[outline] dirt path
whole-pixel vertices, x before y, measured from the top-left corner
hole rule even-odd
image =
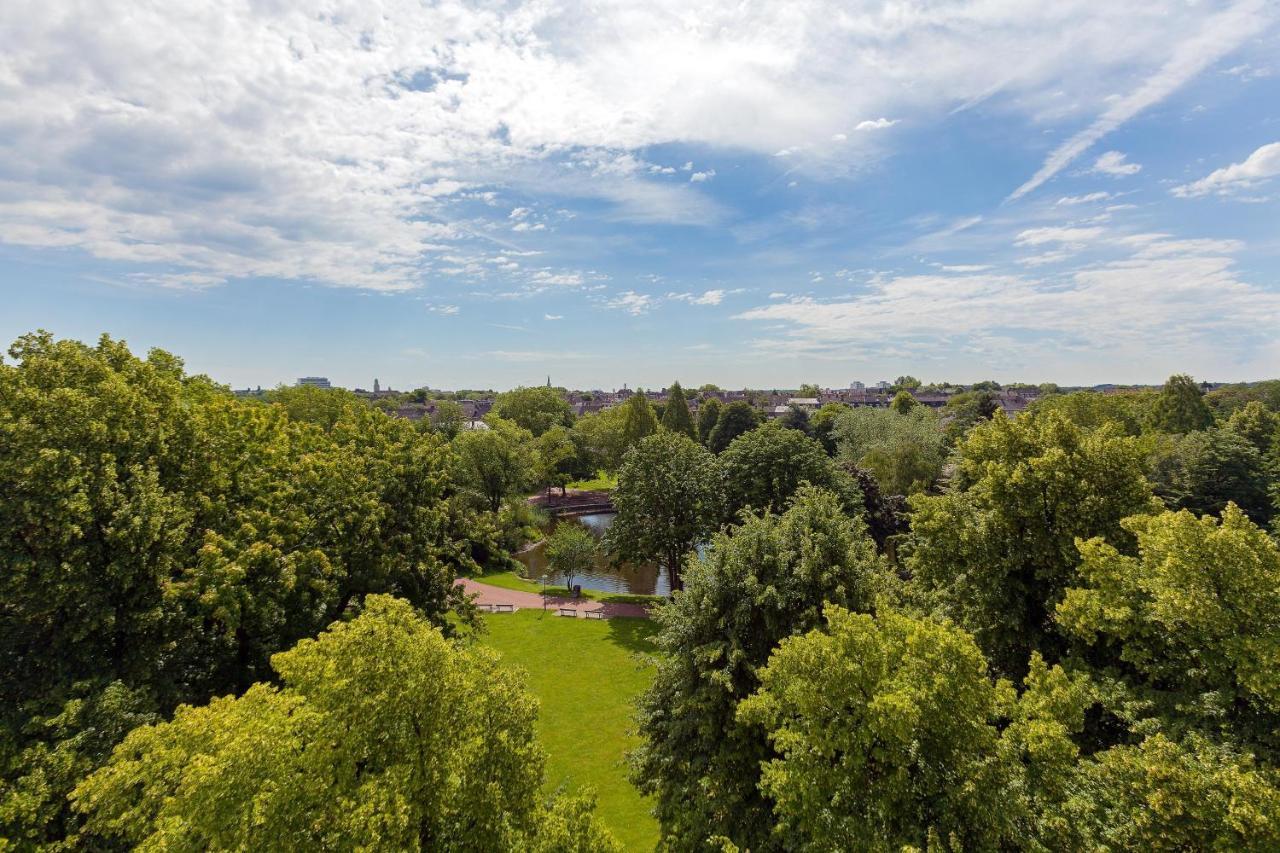
[[[478,595],[475,600],[478,605],[510,605],[517,609],[544,609],[558,613],[561,608],[574,610],[574,618],[648,618],[648,611],[644,606],[632,603],[608,603],[565,596],[550,595],[544,596],[539,593],[525,592],[484,584],[468,578],[461,578],[458,582],[468,593]]]

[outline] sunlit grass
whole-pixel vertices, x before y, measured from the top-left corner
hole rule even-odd
[[[657,842],[658,827],[650,812],[651,806],[627,780],[623,756],[637,744],[633,716],[634,698],[649,684],[654,670],[642,658],[655,650],[650,640],[657,627],[651,620],[623,618],[603,620],[568,619],[540,611],[526,610],[511,614],[485,615],[486,629],[480,640],[501,652],[505,661],[527,671],[529,688],[541,701],[537,732],[549,756],[547,780],[550,791],[563,784],[570,788],[591,787],[598,796],[598,813],[628,851],[651,851]]]

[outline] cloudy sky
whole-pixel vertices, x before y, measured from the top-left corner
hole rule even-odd
[[[141,349],[161,345],[224,383],[268,386],[316,373],[348,386],[504,387],[546,381],[589,388],[712,382],[732,386],[842,385],[910,373],[931,380],[1158,381],[1174,370],[1221,381],[1280,375],[1280,6],[1273,0],[1203,1],[751,2],[432,2],[343,0],[8,0],[0,45],[0,334],[7,341],[35,327],[90,341],[106,330]]]

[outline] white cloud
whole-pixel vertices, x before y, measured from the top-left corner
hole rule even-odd
[[[668,293],[667,298],[673,301],[682,301],[694,305],[711,306],[720,305],[726,294],[741,292],[740,290],[727,291],[723,289],[712,289],[705,291],[700,295],[691,293]]]
[[[530,208],[526,207],[517,207],[512,209],[508,216],[509,219],[520,220],[526,218],[532,212]]]
[[[1097,239],[1105,233],[1101,227],[1064,227],[1050,226],[1023,230],[1015,237],[1015,244],[1021,246],[1036,246],[1051,243],[1062,243],[1072,245],[1082,245]]]
[[[1233,255],[1243,247],[1235,241],[1179,240],[1153,233],[1109,241],[1112,255],[1045,278],[1008,274],[894,276],[874,283],[867,293],[826,302],[807,298],[758,306],[735,316],[739,319],[784,324],[784,334],[771,334],[766,345],[814,354],[835,353],[856,358],[887,346],[905,346],[917,357],[953,353],[966,346],[1003,340],[1003,356],[1023,359],[1037,346],[1049,351],[1073,347],[1105,360],[1123,353],[1149,364],[1185,358],[1189,347],[1218,344],[1228,334],[1245,346],[1262,345],[1270,340],[1269,330],[1280,324],[1280,293],[1246,282],[1236,270]],[[921,305],[928,305],[928,316],[937,322],[922,322]]]
[[[548,321],[556,321],[564,319],[564,315],[559,315],[547,313],[544,315],[544,319]]]
[[[526,221],[522,221],[512,226],[512,230],[516,232],[534,232],[547,230],[545,223],[533,223]]]
[[[716,173],[714,169],[695,172],[690,176],[690,181],[695,183],[708,181],[715,177]]]
[[[861,124],[884,128],[904,118],[1000,98],[1000,108],[1033,119],[1076,119],[1090,109],[1090,93],[1124,90],[1135,68],[1162,68],[1097,120],[1103,132],[1164,95],[1263,25],[1264,0],[1246,0],[1217,15],[1210,4],[1142,4],[1068,0],[1053,4],[924,3],[905,16],[835,1],[743,7],[735,0],[690,5],[674,0],[642,4],[409,2],[332,0],[227,4],[213,0],[149,4],[101,0],[88,15],[53,0],[26,5],[0,35],[0,241],[33,247],[70,248],[159,277],[175,275],[202,282],[251,277],[293,279],[380,290],[405,290],[446,275],[475,275],[475,265],[456,265],[442,256],[476,249],[489,236],[473,207],[498,221],[522,222],[498,207],[500,194],[600,199],[605,219],[706,225],[725,213],[682,182],[666,181],[636,154],[655,145],[676,144],[762,154],[824,141]],[[858,167],[882,149],[884,133],[856,133],[817,167],[826,175]],[[992,63],[991,56],[1017,56],[1015,63]]]
[[[1194,197],[1212,194],[1227,195],[1250,189],[1270,179],[1280,175],[1280,141],[1261,146],[1242,162],[1232,164],[1214,171],[1200,180],[1173,188],[1172,193],[1180,197]]]
[[[635,317],[646,313],[654,307],[654,300],[651,296],[628,290],[622,292],[606,302],[607,307],[623,310]]]
[[[1105,152],[1099,156],[1089,171],[1096,173],[1109,175],[1115,177],[1130,176],[1139,172],[1143,168],[1140,164],[1128,162],[1124,153],[1115,150]]]
[[[1072,206],[1108,200],[1113,197],[1111,193],[1103,191],[1099,191],[1077,196],[1067,196],[1059,198],[1054,206]]]
[[[883,117],[873,120],[863,120],[856,125],[855,129],[859,131],[881,129],[891,127],[899,123],[900,119],[889,119]]]
[[[1268,10],[1266,0],[1241,0],[1225,10],[1205,20],[1189,37],[1177,44],[1171,54],[1156,73],[1126,95],[1113,100],[1108,108],[1089,125],[1053,150],[1036,173],[1008,197],[1016,199],[1037,188],[1055,175],[1098,141],[1141,112],[1163,100],[1205,69],[1266,27]],[[1129,31],[1120,37],[1134,35]]]
[[[837,133],[832,135],[832,141],[837,142],[845,142],[848,138],[846,134],[842,133]]]

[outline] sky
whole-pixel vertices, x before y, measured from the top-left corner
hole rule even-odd
[[[715,383],[728,387],[844,386],[910,374],[928,381],[1158,382],[1175,371],[1218,382],[1280,377],[1280,4],[1274,0],[877,2],[674,2],[402,2],[398,0],[8,0],[0,40],[0,339],[39,329],[90,342],[107,332],[142,352],[158,346],[232,387],[271,386],[318,374],[346,387],[504,388],[547,381],[580,389]]]

